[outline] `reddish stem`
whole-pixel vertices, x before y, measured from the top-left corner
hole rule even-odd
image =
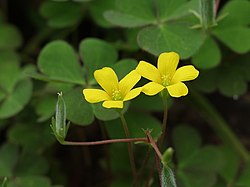
[[[147,137],[148,141],[151,145],[155,151],[160,160],[162,159],[162,155],[156,143],[153,139],[150,133],[150,131],[147,131],[145,132]]]
[[[124,143],[133,142],[144,142],[148,143],[148,139],[146,138],[128,138],[124,139],[119,139],[103,140],[99,141],[87,142],[78,142],[66,141],[61,144],[65,145],[69,145],[84,146],[97,145],[108,144],[113,143],[117,143],[126,142]]]

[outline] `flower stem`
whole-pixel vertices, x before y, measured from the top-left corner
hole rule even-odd
[[[133,150],[133,146],[131,142],[129,142],[128,145],[128,150],[129,156],[131,167],[132,174],[134,179],[138,178],[137,177],[137,174],[136,169],[134,155]],[[130,138],[130,135],[128,127],[126,120],[124,116],[120,111],[119,114],[123,127],[126,137],[126,138]]]
[[[233,131],[229,128],[229,124],[225,121],[215,108],[205,97],[198,93],[192,90],[191,94],[192,100],[198,109],[199,107],[200,111],[202,111],[205,117],[208,121],[211,126],[225,144],[230,146],[233,149],[243,158],[245,162],[250,160],[250,155],[249,153],[236,136]]]
[[[151,145],[155,151],[155,152],[161,161],[162,159],[162,155],[156,143],[152,137],[150,133],[150,131],[147,131],[145,132],[147,137],[148,141]]]
[[[166,138],[167,128],[167,124],[168,110],[166,103],[164,103],[164,111],[163,115],[162,128],[162,133],[160,139],[160,146],[163,146],[164,145],[164,141]]]
[[[62,142],[63,145],[67,145],[82,146],[100,145],[106,144],[117,143],[124,143],[139,142],[143,142],[147,143],[148,141],[148,139],[146,138],[128,138],[124,139],[115,139],[105,140],[89,142],[78,142],[66,141]]]
[[[160,182],[161,187],[162,186],[161,177],[161,165],[162,155],[156,143],[152,137],[150,133],[150,131],[147,131],[145,132],[148,139],[148,141],[151,145],[153,148],[155,152],[155,161],[157,168],[159,178]]]
[[[163,105],[163,114],[162,129],[162,133],[159,141],[159,145],[162,146],[164,145],[164,141],[166,137],[167,129],[167,121],[168,113],[167,98],[167,93],[163,92],[161,94]]]

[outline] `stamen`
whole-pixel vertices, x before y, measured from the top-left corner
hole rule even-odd
[[[169,76],[165,75],[164,75],[161,77],[162,81],[162,85],[165,87],[169,85],[170,83],[170,81]]]
[[[112,90],[112,99],[116,101],[118,100],[122,100],[122,98],[120,90]]]

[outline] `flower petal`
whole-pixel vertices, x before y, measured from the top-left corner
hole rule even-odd
[[[187,65],[177,69],[171,81],[171,84],[174,84],[179,82],[193,80],[198,77],[199,73],[199,72],[195,67],[191,65]]]
[[[111,96],[114,89],[117,90],[118,88],[118,79],[116,74],[113,70],[113,69],[108,67],[104,67],[104,68],[97,70],[94,72],[94,76],[99,85]]]
[[[168,86],[167,85],[167,89],[169,93],[172,97],[179,97],[184,96],[188,94],[188,89],[186,85],[184,83],[180,82],[179,83]]]
[[[121,93],[124,98],[129,92],[136,84],[140,79],[141,78],[140,74],[139,74],[134,70],[132,71],[123,78],[119,83],[119,88]]]
[[[156,67],[149,63],[144,61],[140,61],[136,69],[136,70],[139,74],[145,78],[150,80],[154,82],[160,83],[161,81],[161,79],[159,71]]]
[[[154,82],[151,82],[147,83],[147,84],[143,86],[142,92],[146,94],[147,95],[151,95],[149,96],[155,95],[164,89],[165,87],[160,84]]]
[[[138,87],[138,88],[133,89],[128,93],[127,94],[124,98],[123,101],[131,100],[132,99],[136,97],[141,93],[142,89],[142,87]]]
[[[86,102],[87,100],[90,103],[95,103],[107,100],[110,100],[111,99],[109,95],[104,91],[99,89],[84,89],[83,92]]]
[[[111,100],[107,101],[104,101],[102,105],[103,107],[108,108],[123,108],[123,101],[116,101]]]
[[[175,72],[178,65],[179,59],[179,55],[177,53],[173,52],[169,52],[167,53],[161,53],[158,59],[157,68],[158,66],[159,71],[161,74],[161,76],[165,75],[166,76],[171,80]]]

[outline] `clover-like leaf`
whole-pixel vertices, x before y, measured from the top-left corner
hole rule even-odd
[[[174,51],[179,53],[182,59],[185,59],[190,57],[195,54],[197,50],[201,47],[204,41],[205,37],[203,33],[198,30],[194,30],[189,28],[188,25],[182,24],[168,24],[164,25],[161,25],[157,27],[147,27],[141,30],[138,35],[138,43],[141,48],[157,56],[161,53],[163,52],[170,51]]]
[[[4,91],[6,95],[6,93],[11,93],[13,90],[18,81],[21,76],[21,70],[19,66],[19,58],[17,54],[13,52],[9,51],[4,51],[0,53],[0,71],[1,69],[0,78],[0,91]]]
[[[205,69],[209,69],[215,67],[220,64],[221,59],[221,55],[219,47],[213,38],[209,37],[205,40],[205,41],[203,45],[201,47],[197,52],[192,58],[192,63],[198,68]]]
[[[88,125],[92,123],[94,119],[94,115],[92,109],[90,105],[84,98],[82,93],[82,89],[76,88],[69,91],[64,94],[64,98],[67,109],[67,119],[72,122],[79,125]]]
[[[15,87],[13,91],[0,105],[0,119],[7,118],[12,116],[21,111],[28,102],[30,99],[32,92],[32,82],[28,79],[24,79],[20,81],[19,81]]]
[[[101,1],[103,0],[99,0],[91,2],[90,7],[90,14],[93,19],[98,25],[107,28],[105,27],[110,27],[113,25],[107,21],[104,17],[103,15],[105,11],[109,10],[113,8],[114,8],[115,4],[115,0],[109,0]]]
[[[0,176],[2,176],[11,177],[13,173],[13,171],[12,171],[14,168],[18,158],[18,147],[12,144],[5,144],[1,146],[0,151]]]
[[[176,157],[177,157],[179,161],[183,161],[187,159],[200,148],[201,144],[201,138],[198,132],[193,128],[189,126],[185,125],[180,125],[182,126],[177,126],[174,130],[173,134],[174,148],[176,153]]]
[[[81,71],[81,67],[79,63],[75,52],[71,46],[67,43],[63,41],[54,41],[49,43],[42,49],[42,50],[39,55],[38,62],[38,66],[41,72],[48,76],[50,78],[60,81],[69,83],[80,84],[82,85],[85,82]]]
[[[64,2],[59,2],[47,1],[43,3],[40,10],[42,16],[43,16],[48,19],[48,24],[50,27],[57,28],[63,28],[73,26],[77,24],[80,20],[82,17],[81,6],[77,3],[72,2],[68,1]]]
[[[116,10],[111,10],[104,13],[105,18],[111,23],[115,25],[126,27],[138,27],[147,25],[153,23],[155,19],[155,16],[152,8],[152,4],[151,0],[142,0],[144,1],[138,0],[117,0],[116,3]]]
[[[25,187],[52,187],[51,182],[47,177],[36,175],[32,175],[30,176],[16,177],[8,183],[8,187],[18,187],[16,186]]]
[[[7,24],[3,24],[1,25],[0,34],[0,49],[14,49],[18,48],[21,44],[22,43],[22,39],[21,35],[15,26]]]
[[[99,39],[93,38],[88,38],[81,41],[80,46],[80,53],[79,51],[82,61],[83,59],[84,66],[88,74],[88,77],[93,79],[93,75],[94,71],[103,67],[108,66],[109,66],[115,63],[118,57],[118,54],[115,48],[110,44],[105,41]]]

